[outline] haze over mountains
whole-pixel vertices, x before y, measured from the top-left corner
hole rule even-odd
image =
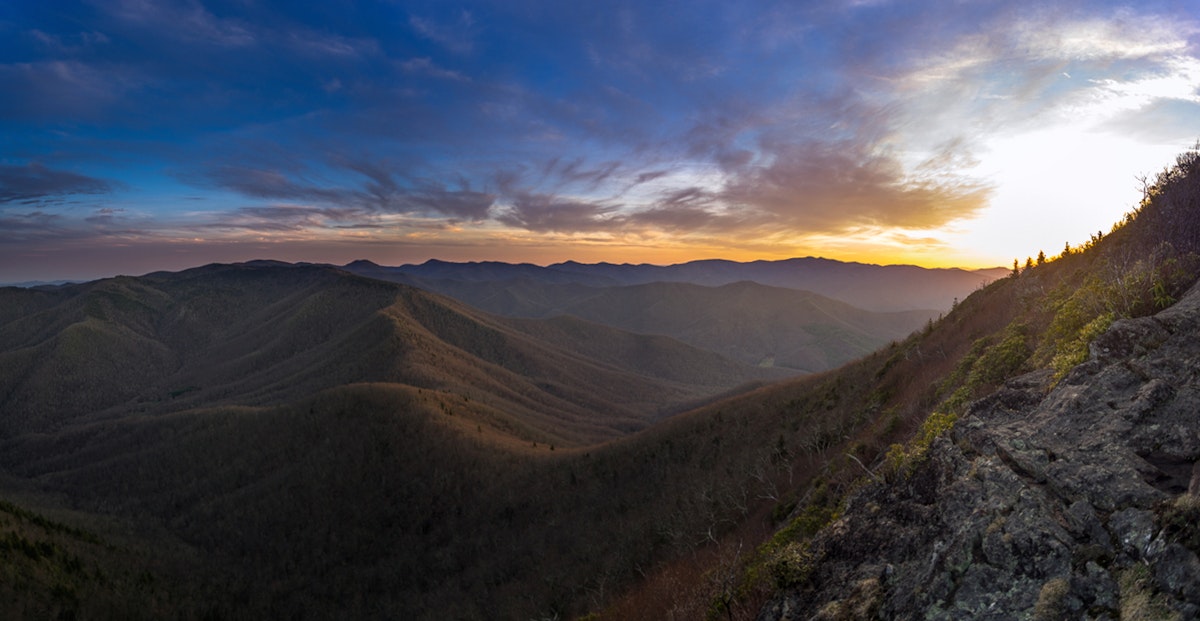
[[[804,372],[826,371],[870,352],[886,343],[907,336],[995,277],[997,270],[971,271],[948,269],[931,270],[909,266],[875,266],[809,258],[770,262],[700,261],[670,266],[563,263],[544,267],[527,264],[430,262],[387,268],[364,260],[350,263],[344,269],[366,276],[410,284],[447,295],[476,307],[506,316],[540,318],[569,315],[634,332],[660,334],[751,364],[784,367]]]
[[[1200,390],[1200,153],[1192,150],[1155,181],[1146,201],[1108,234],[981,288],[917,331],[833,370],[809,374],[751,365],[662,336],[629,332],[566,313],[544,318],[503,318],[429,291],[332,267],[260,261],[41,289],[0,288],[0,599],[12,618],[726,619],[867,618],[1190,618],[1200,613],[1200,425],[1195,416]],[[625,321],[652,328],[681,315],[718,323],[742,302],[764,300],[763,309],[815,309],[848,325],[881,317],[807,294],[756,283],[589,285],[562,282],[562,300],[609,315],[632,304]],[[541,286],[528,289],[531,301],[552,299]],[[769,313],[747,321],[783,324]],[[718,343],[720,329],[696,332]]]
[[[1008,273],[1006,268],[967,270],[952,268],[932,269],[906,265],[872,265],[809,257],[774,261],[739,262],[724,260],[704,260],[672,265],[625,264],[565,262],[546,266],[492,262],[456,263],[434,260],[417,265],[385,267],[366,261],[356,261],[345,266],[351,271],[394,280],[402,275],[436,288],[444,281],[493,282],[524,280],[547,284],[575,284],[599,287],[667,282],[681,282],[713,287],[744,281],[811,292],[871,311],[948,310],[956,299],[960,300],[985,284]]]
[[[663,337],[628,334],[586,321],[506,321],[406,286],[362,278],[333,268],[258,262],[238,265],[213,265],[182,272],[118,278],[44,290],[0,288],[0,377],[8,389],[0,398],[6,432],[41,431],[83,416],[176,410],[196,404],[235,403],[253,405],[281,402],[335,386],[358,382],[389,382],[476,397],[477,406],[495,411],[495,426],[520,417],[522,427],[538,427],[529,421],[554,419],[530,439],[563,442],[594,441],[638,428],[680,405],[752,381],[785,376],[783,372],[743,365]]]

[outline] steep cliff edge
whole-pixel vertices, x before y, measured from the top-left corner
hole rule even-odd
[[[1191,619],[1200,618],[1200,352],[1200,286],[1195,286],[1175,305],[1151,317],[1117,321],[1091,345],[1090,358],[1053,386],[1049,370],[1010,379],[1000,390],[972,404],[953,429],[933,442],[923,461],[909,472],[866,485],[848,497],[842,516],[799,551],[789,579],[758,615],[761,621],[804,619]]]

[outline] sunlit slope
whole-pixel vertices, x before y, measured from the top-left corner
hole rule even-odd
[[[687,343],[749,364],[774,365],[808,373],[827,370],[866,354],[891,341],[901,339],[940,313],[930,310],[871,312],[810,292],[743,281],[714,287],[678,282],[660,282],[636,285],[596,287],[572,283],[548,283],[524,279],[499,281],[419,281],[418,285],[450,296],[488,312],[517,317],[538,318],[574,316],[629,331],[670,336]]]
[[[558,442],[593,441],[635,429],[683,403],[771,375],[667,339],[614,334],[612,329],[591,325],[579,326],[588,340],[625,343],[598,361],[553,341],[555,331],[523,324],[519,330],[505,321],[410,287],[363,278],[330,268],[271,264],[213,265],[177,273],[159,273],[140,278],[118,278],[48,291],[0,290],[6,307],[26,309],[0,326],[0,405],[5,433],[48,429],[78,418],[175,411],[197,405],[282,403],[328,388],[354,382],[391,382],[474,398]],[[679,373],[676,367],[683,362],[697,373]]]
[[[767,286],[744,281],[716,287],[707,287],[685,283],[657,283],[602,289],[585,298],[572,299],[551,312],[572,315],[632,331],[668,335],[695,346],[719,352],[747,363],[781,366],[807,372],[828,370],[869,353],[891,341],[903,338],[937,315],[931,311],[913,311],[890,313],[872,313],[810,292]]]

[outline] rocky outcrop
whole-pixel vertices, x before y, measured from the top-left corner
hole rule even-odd
[[[1200,424],[1200,287],[1194,287],[1178,304],[1152,317],[1118,321],[1091,345],[1091,358],[1050,389],[1050,372],[1037,372],[1011,380],[1000,390],[973,404],[952,431],[934,442],[925,462],[908,477],[888,483],[872,483],[853,494],[842,517],[814,538],[809,551],[812,562],[803,580],[779,592],[758,615],[761,621],[804,619],[1200,619]]]

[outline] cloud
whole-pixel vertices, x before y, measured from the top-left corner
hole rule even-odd
[[[223,229],[235,229],[270,232],[288,232],[309,231],[339,227],[343,223],[359,224],[365,219],[369,219],[370,215],[355,209],[336,209],[284,204],[278,205],[243,207],[232,212],[217,214],[217,221],[206,225],[210,228]]]
[[[457,188],[449,187],[442,181],[402,174],[365,161],[334,158],[330,175],[341,182],[332,184],[327,177],[315,182],[305,180],[301,175],[280,170],[233,165],[218,165],[205,170],[194,183],[212,185],[237,192],[247,197],[274,200],[280,199],[323,206],[305,214],[347,220],[370,218],[380,214],[439,215],[455,220],[481,221],[486,218],[495,198],[492,194],[472,189],[469,183],[460,179]],[[293,210],[258,212],[242,212],[248,214],[282,216],[301,212]],[[357,178],[347,177],[347,173],[355,173]]]
[[[64,201],[69,196],[106,194],[114,190],[114,184],[109,181],[69,171],[50,169],[39,163],[34,162],[22,166],[12,165],[0,165],[0,204],[9,203],[32,204],[39,205]]]
[[[0,64],[0,90],[5,91],[5,97],[0,97],[0,117],[54,121],[101,118],[127,93],[144,85],[144,80],[137,71],[125,66],[68,60],[42,60],[24,63]]]
[[[467,220],[477,222],[486,219],[497,198],[494,194],[466,189],[447,189],[434,182],[427,182],[420,187],[414,188],[405,194],[404,199],[416,208],[411,212],[426,213],[435,212],[450,216],[456,220]]]
[[[45,32],[40,29],[34,28],[28,33],[38,44],[48,51],[56,55],[72,55],[94,51],[97,47],[111,43],[111,39],[103,32],[95,31],[87,31],[69,34],[57,34]]]
[[[557,177],[559,183],[570,184],[581,184],[588,189],[593,190],[613,176],[621,168],[621,163],[616,161],[608,161],[602,162],[594,167],[589,167],[586,160],[582,155],[568,160],[556,157],[548,161],[544,169],[546,175]]]
[[[425,75],[440,79],[462,82],[469,82],[470,78],[456,71],[445,69],[432,62],[430,58],[426,57],[420,57],[398,62],[399,69],[408,74]]]
[[[766,145],[770,163],[749,168],[730,177],[720,195],[729,204],[771,213],[780,223],[810,231],[834,231],[865,225],[880,227],[930,228],[973,216],[986,206],[988,189],[980,183],[964,178],[935,180],[913,176],[897,158],[885,152],[874,152],[871,143],[842,142],[832,143],[808,142]]]
[[[119,0],[111,3],[96,3],[97,7],[123,22],[153,31],[160,36],[167,36],[182,41],[202,42],[219,47],[234,48],[250,46],[257,42],[249,24],[236,19],[218,17],[209,11],[197,0],[184,0],[180,2],[169,0]]]
[[[713,232],[720,230],[730,237],[739,237],[741,233],[753,223],[747,214],[730,215],[717,213],[704,209],[676,204],[674,205],[658,207],[632,213],[622,218],[625,229],[639,233],[656,232],[683,233],[687,234],[704,231]]]
[[[41,211],[22,213],[10,213],[0,210],[0,243],[10,243],[27,240],[32,237],[39,238],[46,236],[47,232],[54,230],[56,226],[62,219],[59,215]]]
[[[449,51],[459,54],[470,54],[474,49],[475,43],[474,39],[475,21],[473,15],[468,11],[462,11],[457,20],[450,23],[444,23],[431,19],[412,15],[409,19],[409,24],[414,31],[421,36],[440,45]]]
[[[560,232],[571,233],[585,231],[598,231],[612,229],[614,223],[610,218],[621,206],[542,193],[519,191],[509,199],[507,208],[501,209],[496,217],[497,221],[507,225],[538,232]]]
[[[269,31],[259,37],[280,44],[307,56],[316,58],[355,59],[381,54],[378,42],[368,38],[354,38],[324,33],[308,28],[292,26],[288,29],[276,32]]]
[[[665,170],[653,170],[651,171],[643,172],[636,175],[633,184],[642,184],[650,182],[668,175],[671,173]]]

